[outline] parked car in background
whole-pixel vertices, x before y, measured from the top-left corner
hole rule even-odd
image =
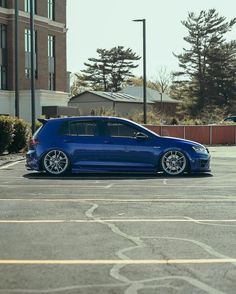
[[[113,117],[79,117],[61,118],[46,120],[41,119],[42,125],[36,132],[30,142],[26,158],[26,165],[29,170],[45,171],[49,174],[58,176],[68,172],[73,172],[77,173],[84,172],[145,172],[152,173],[163,172],[168,175],[175,176],[181,175],[185,172],[206,172],[210,171],[210,155],[207,149],[202,145],[198,143],[178,138],[163,137],[132,121],[125,119]]]
[[[235,122],[236,124],[236,116],[228,116],[230,117],[226,117],[224,120],[224,122]]]

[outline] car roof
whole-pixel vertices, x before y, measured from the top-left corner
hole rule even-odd
[[[41,122],[43,123],[50,121],[62,121],[79,120],[105,120],[114,119],[119,120],[132,122],[131,120],[124,118],[108,116],[77,116],[75,117],[67,117],[59,118],[41,119],[37,119]]]
[[[153,131],[149,129],[141,124],[135,122],[135,121],[124,118],[119,117],[107,116],[77,116],[75,117],[67,117],[59,118],[43,119],[37,119],[44,125],[48,123],[51,125],[51,123],[55,122],[56,124],[64,121],[65,122],[77,120],[82,120],[80,121],[87,120],[108,121],[112,119],[112,120],[116,120],[118,122],[127,122],[132,124],[132,125],[142,129],[145,131],[146,131],[150,134],[151,132],[154,136],[159,137],[159,135]]]
[[[236,119],[236,116],[229,116],[225,118],[223,119],[225,120],[232,119]]]

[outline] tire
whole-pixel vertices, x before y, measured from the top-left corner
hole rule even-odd
[[[48,151],[43,158],[42,164],[43,168],[48,174],[58,176],[62,175],[68,172],[70,168],[70,162],[68,157],[63,151],[55,149]]]
[[[182,174],[187,170],[188,162],[186,156],[181,151],[175,150],[170,150],[166,152],[165,152],[161,159],[161,168],[166,175],[173,176],[178,176]]]

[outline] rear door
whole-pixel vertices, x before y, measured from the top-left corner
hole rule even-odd
[[[70,155],[72,163],[72,168],[79,169],[86,169],[95,166],[100,166],[103,159],[103,150],[104,138],[100,137],[99,124],[99,120],[72,120],[67,122],[62,128],[63,138],[62,138],[65,148]]]

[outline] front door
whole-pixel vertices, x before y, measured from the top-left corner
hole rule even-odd
[[[132,125],[127,122],[120,121],[115,119],[110,119],[104,122],[106,130],[107,135],[104,139],[104,163],[111,168],[113,167],[115,170],[126,171],[154,171],[156,166],[156,151],[154,146],[153,148],[153,141],[151,137],[147,135],[147,137],[142,139],[136,137],[136,134],[141,131],[137,127]]]

